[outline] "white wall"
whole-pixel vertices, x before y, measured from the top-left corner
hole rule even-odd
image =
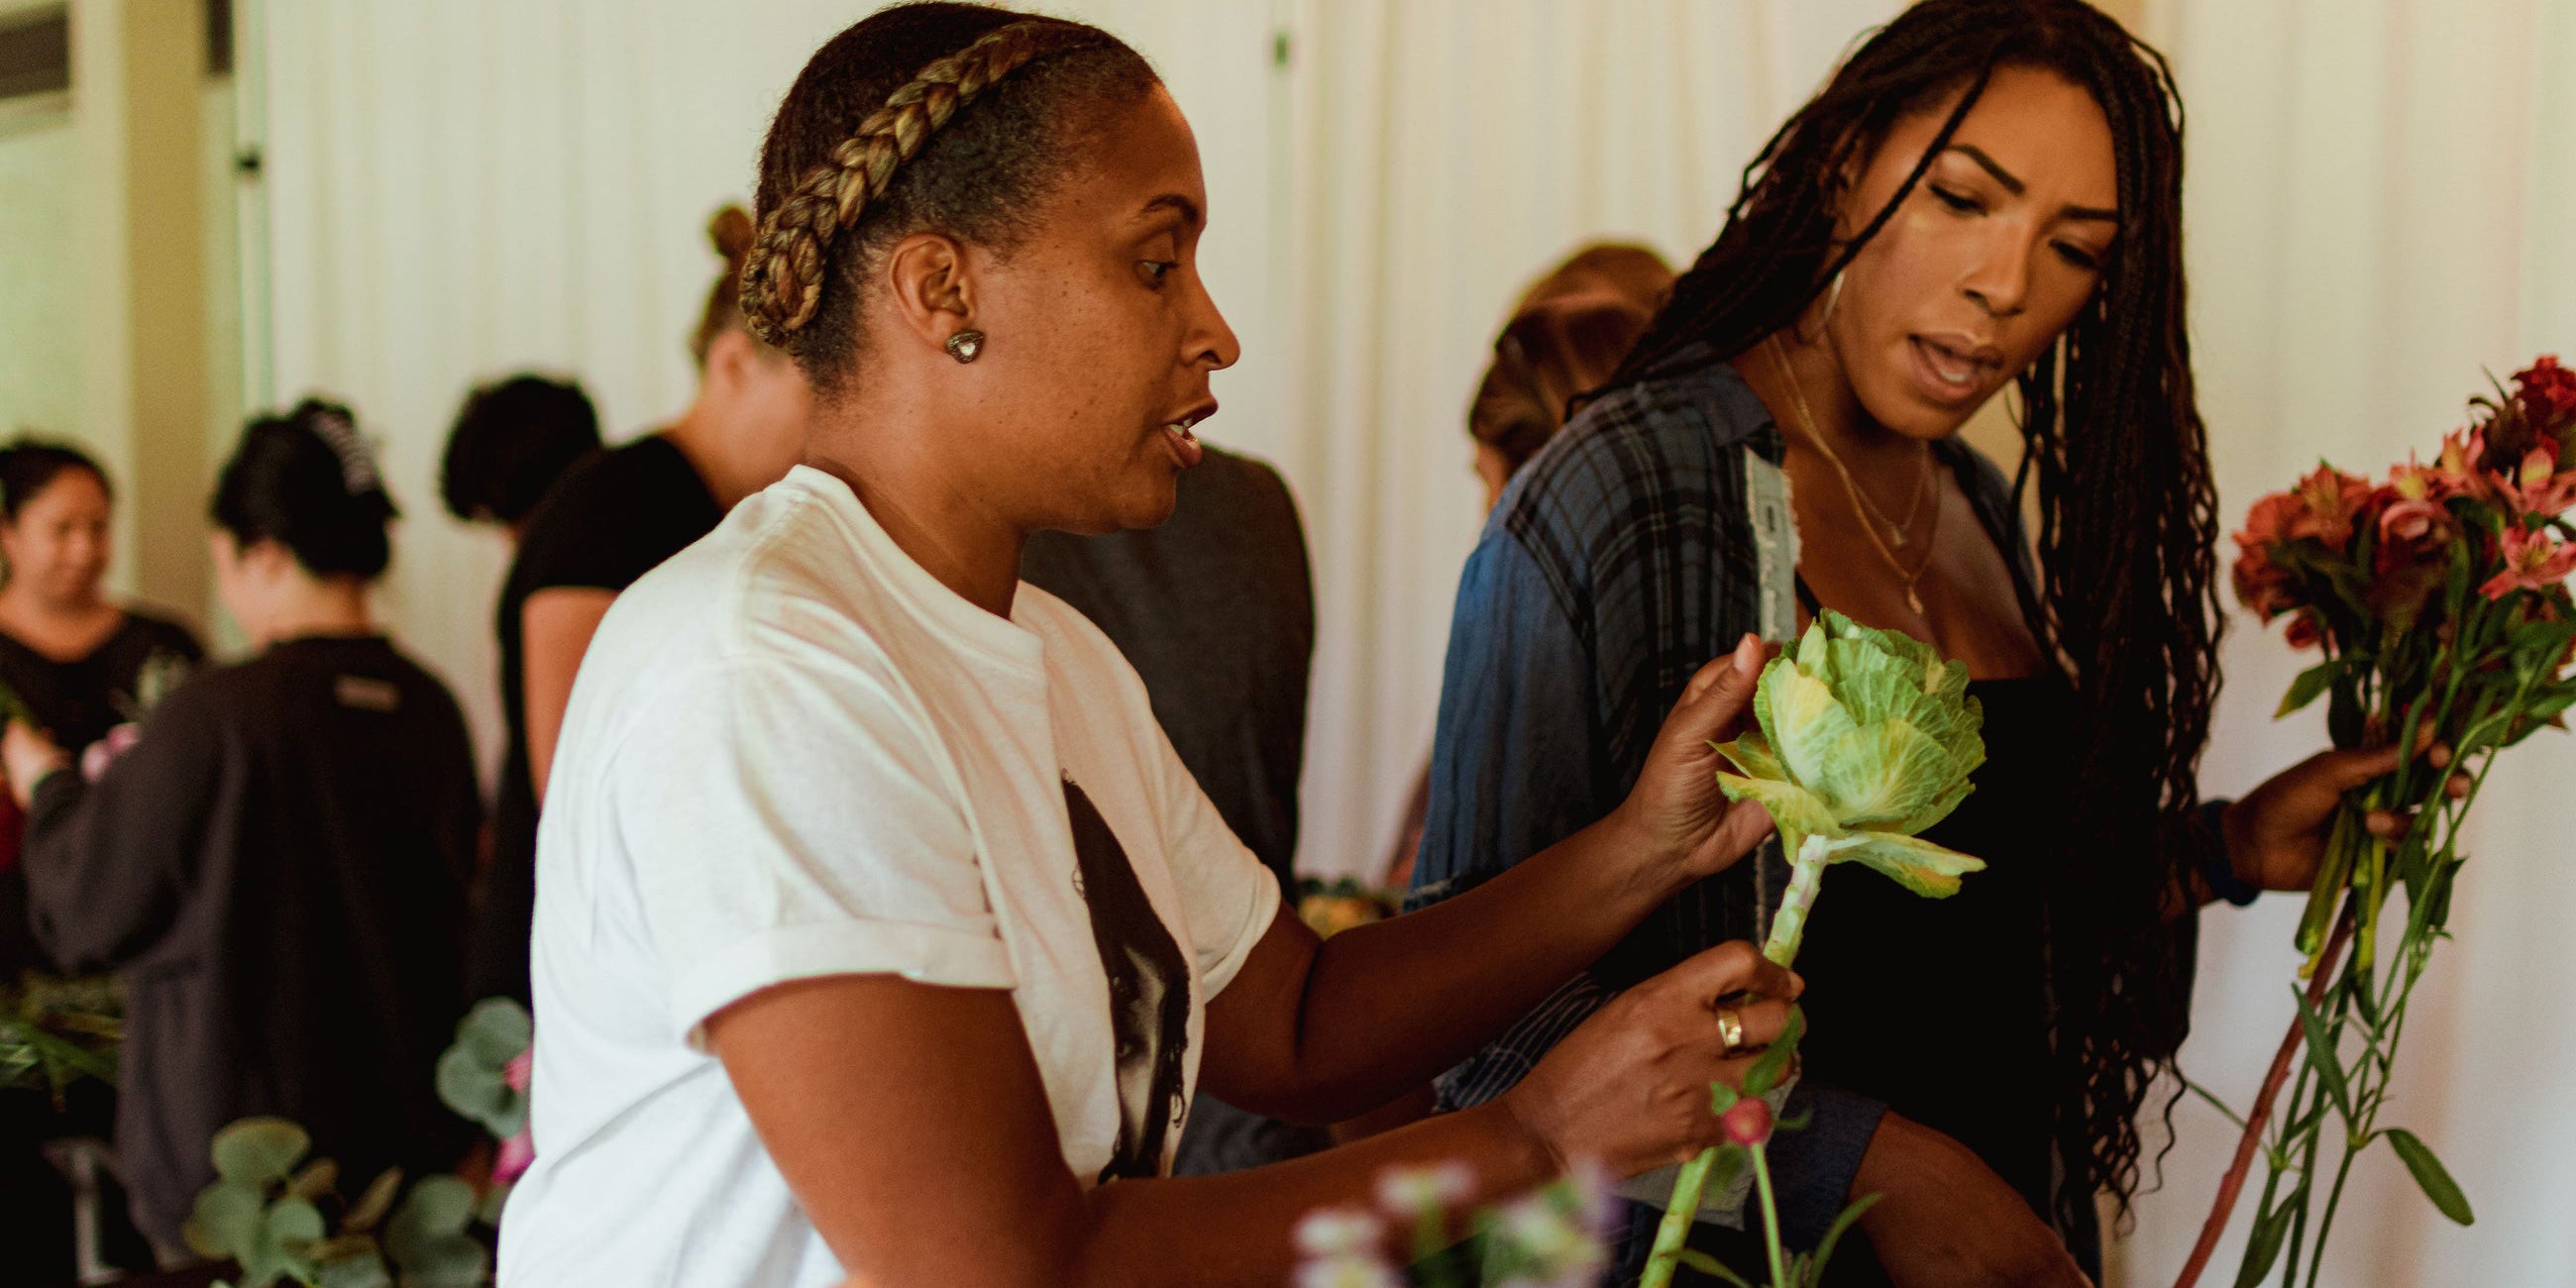
[[[74,135],[66,102],[0,108],[0,437],[29,432],[52,437],[66,437],[79,427],[81,410],[77,327],[64,324],[64,312],[76,303]]]
[[[1375,864],[1428,743],[1455,576],[1479,522],[1462,415],[1502,311],[1521,283],[1587,236],[1639,236],[1685,258],[1712,234],[1743,161],[1860,28],[1894,8],[1890,0],[1647,0],[1592,8],[1539,0],[1090,0],[1053,6],[1121,32],[1156,62],[1198,132],[1213,206],[1204,271],[1246,346],[1240,366],[1220,376],[1212,438],[1277,462],[1303,503],[1317,567],[1320,639],[1308,761],[1306,867],[1332,873]],[[446,673],[488,742],[497,735],[489,603],[506,558],[497,537],[465,531],[437,512],[433,476],[444,427],[468,385],[523,365],[579,374],[618,436],[645,431],[684,406],[693,381],[681,343],[715,266],[699,230],[715,204],[746,195],[765,118],[812,49],[861,11],[848,3],[566,0],[537,6],[476,0],[430,6],[270,0],[265,6],[275,387],[281,402],[320,388],[348,397],[380,440],[407,516],[384,605],[409,644]]]
[[[2576,356],[2576,184],[2563,159],[2576,144],[2576,7],[2559,0],[2283,0],[2149,0],[2147,30],[2174,57],[2189,110],[2187,192],[2195,367],[2229,528],[2259,494],[2282,488],[2321,457],[2373,474],[2461,423],[2464,398],[2546,350]],[[2576,854],[2554,809],[2576,777],[2576,740],[2546,733],[2508,755],[2486,788],[2452,920],[2458,939],[2438,950],[2414,1011],[2386,1124],[2417,1130],[2466,1187],[2480,1220],[2463,1231],[2435,1215],[2384,1145],[2356,1169],[2322,1282],[2333,1285],[2576,1284],[2576,1031],[2564,1018],[2576,1009]],[[2276,897],[2243,914],[2220,908],[2207,916],[2188,1070],[2242,1109],[2290,1021],[2296,900]],[[2320,714],[2274,723],[2269,715],[2301,660],[2240,612],[2223,654],[2227,684],[2203,778],[2212,792],[2239,791],[2325,743]],[[2134,1284],[2170,1283],[2193,1242],[2236,1134],[2212,1109],[2186,1099],[2164,1191],[2147,1198],[2129,1256]],[[2254,1204],[2250,1194],[2206,1282],[2230,1282]]]

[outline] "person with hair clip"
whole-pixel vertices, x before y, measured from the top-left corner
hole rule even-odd
[[[1742,941],[1709,949],[1626,992],[1497,1102],[1286,1162],[1216,1177],[1167,1175],[1193,1088],[1291,1122],[1341,1121],[1427,1081],[1596,957],[1668,894],[1738,861],[1770,824],[1717,792],[1710,741],[1740,726],[1763,651],[1748,637],[1695,671],[1633,791],[1582,831],[1442,907],[1316,940],[1175,755],[1136,673],[1095,625],[1018,574],[1030,533],[1145,528],[1167,519],[1236,344],[1195,270],[1208,201],[1190,129],[1146,62],[1098,28],[978,5],[925,3],[886,8],[832,38],[807,63],[775,115],[760,161],[760,237],[745,268],[744,314],[807,372],[818,400],[802,464],[623,594],[601,623],[566,715],[542,827],[535,936],[534,1160],[503,1214],[499,1280],[509,1288],[678,1283],[698,1288],[949,1285],[1279,1285],[1293,1272],[1295,1223],[1317,1208],[1367,1204],[1385,1168],[1459,1160],[1472,1172],[1459,1211],[1538,1185],[1585,1155],[1623,1176],[1690,1155],[1720,1137],[1707,1086],[1740,1079],[1801,985]]]
[[[527,517],[497,608],[498,657],[506,739],[495,812],[493,854],[476,894],[467,979],[471,994],[529,1000],[528,961],[537,825],[565,707],[591,637],[616,596],[647,571],[713,530],[731,506],[777,479],[794,463],[803,442],[810,392],[796,365],[745,330],[738,300],[740,272],[753,232],[749,214],[730,204],[713,215],[707,232],[723,262],[688,344],[701,378],[693,404],[674,423],[570,469]]]
[[[577,381],[559,381],[529,372],[474,388],[457,415],[441,459],[441,496],[449,513],[463,523],[491,523],[506,530],[515,548],[528,518],[557,480],[602,448],[595,409]]]
[[[2126,1205],[2140,1174],[2139,1113],[2186,1031],[2197,909],[2309,883],[2341,795],[2397,767],[2397,749],[2321,754],[2235,802],[2202,802],[2194,778],[2216,685],[2213,497],[2182,312],[2180,107],[2161,56],[2080,0],[1923,0],[1868,38],[1750,164],[1728,220],[1603,391],[1505,494],[1461,581],[1436,739],[1431,807],[1412,899],[1430,911],[1517,873],[1513,863],[1594,817],[1648,767],[1658,718],[1707,651],[1750,629],[1779,640],[1825,608],[1921,638],[1967,665],[1984,712],[1987,758],[1968,801],[1929,837],[1990,864],[1951,899],[1930,903],[1866,878],[1842,884],[1799,956],[1816,1033],[1801,1049],[1813,1125],[1781,1136],[1770,1152],[1792,1245],[1811,1246],[1847,1200],[1880,1195],[1829,1274],[1832,1284],[2063,1284],[2099,1273],[2098,1193]],[[1786,877],[1772,845],[1761,858],[1689,887],[1595,965],[1441,1080],[1443,1105],[1462,1111],[1504,1096],[1557,1040],[1626,989],[1719,940],[1758,932]],[[2026,452],[2012,484],[1955,437],[1973,410],[2014,384]],[[1636,1182],[1626,1272],[1635,1274],[1671,1187],[1668,1174]],[[1758,1263],[1758,1246],[1707,1214],[1693,1240],[1738,1267]],[[2036,481],[2037,550],[2021,527],[2026,485]]]
[[[127,987],[115,1146],[137,1226],[171,1259],[184,1259],[181,1228],[214,1171],[207,1147],[215,1130],[240,1117],[272,1113],[296,1120],[355,1179],[398,1165],[415,1172],[453,1167],[471,1144],[471,1128],[438,1103],[429,1075],[459,1014],[464,894],[481,818],[468,730],[448,689],[380,633],[368,608],[368,587],[387,567],[393,505],[346,408],[309,399],[287,414],[252,421],[220,476],[212,505],[216,589],[258,654],[196,675],[149,713],[136,740],[92,780],[39,732],[13,720],[0,740],[11,787],[29,814],[24,860],[38,936],[67,969],[118,971]]]

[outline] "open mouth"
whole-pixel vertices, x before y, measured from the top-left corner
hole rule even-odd
[[[1204,418],[1204,413],[1194,413],[1162,426],[1163,436],[1174,457],[1176,463],[1183,469],[1194,467],[1204,458],[1204,448],[1193,432],[1193,427]]]
[[[1937,401],[1956,402],[1975,397],[1988,383],[2001,364],[1987,354],[1916,335],[1909,340],[1918,372],[1926,389]]]

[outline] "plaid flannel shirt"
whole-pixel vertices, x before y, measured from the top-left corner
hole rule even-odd
[[[1727,363],[1713,361],[1611,392],[1590,405],[1514,478],[1491,517],[1461,579],[1448,653],[1431,769],[1429,807],[1408,907],[1453,897],[1609,813],[1632,787],[1663,720],[1696,670],[1760,626],[1761,572],[1746,500],[1746,453],[1779,463],[1784,444],[1765,407]],[[1575,978],[1438,1082],[1442,1109],[1483,1103],[1517,1083],[1552,1046],[1624,988],[1726,939],[1760,939],[1788,880],[1776,838],[1750,859],[1691,887],[1654,912],[1592,969]],[[1807,1087],[1814,1123],[1775,1142],[1771,1154],[1788,1237],[1811,1244],[1839,1210],[1885,1105],[1832,1087]],[[2020,526],[2001,476],[1962,446],[1943,444],[1991,531],[2019,536]],[[2028,604],[2029,570],[2015,567]]]

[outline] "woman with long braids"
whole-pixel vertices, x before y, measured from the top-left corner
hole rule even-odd
[[[1620,798],[1643,762],[1657,719],[1701,659],[1749,629],[1780,639],[1823,607],[1922,638],[1967,664],[1985,709],[1988,756],[1973,796],[1933,837],[1990,862],[1956,898],[1931,904],[1866,878],[1840,883],[1800,954],[1816,1036],[1804,1047],[1804,1091],[1816,1117],[1773,1148],[1791,1242],[1811,1245],[1846,1200],[1879,1193],[1835,1283],[2070,1284],[2098,1267],[2097,1192],[2128,1200],[2141,1172],[2137,1116],[2185,1032],[2198,906],[2308,883],[2338,794],[2394,768],[2396,751],[2320,755],[2233,804],[2200,802],[2194,779],[2215,689],[2214,501],[2187,349],[2180,233],[2181,110],[2161,57],[2080,0],[1924,0],[1865,42],[1750,164],[1728,221],[1610,383],[1505,494],[1464,576],[1453,629],[1414,904],[1460,898]],[[1517,1083],[1561,1036],[1626,986],[1714,942],[1758,933],[1786,878],[1773,846],[1762,859],[1700,883],[1441,1083],[1445,1107],[1476,1106]],[[2027,452],[2013,484],[1954,437],[1972,411],[2013,384]],[[1670,1180],[1632,1185],[1635,1265]],[[1743,1239],[1703,1218],[1694,1241],[1747,1265]],[[2020,521],[2035,482],[2036,562]]]
[[[1799,983],[1741,942],[1708,948],[1626,992],[1496,1102],[1264,1169],[1176,1180],[1164,1175],[1194,1083],[1244,1109],[1315,1124],[1353,1117],[1453,1065],[1609,947],[1671,893],[1742,858],[1770,824],[1716,794],[1708,739],[1739,723],[1762,651],[1745,638],[1683,686],[1632,790],[1546,852],[1444,907],[1319,941],[1283,908],[1279,884],[1227,830],[1154,724],[1144,686],[1098,629],[1016,575],[1031,531],[1109,532],[1163,521],[1236,343],[1194,271],[1207,200],[1190,129],[1143,60],[1097,28],[969,4],[910,4],[869,16],[815,53],[779,108],[760,159],[760,236],[743,278],[746,320],[799,364],[816,392],[803,463],[617,598],[589,645],[558,743],[538,845],[533,1165],[511,1197],[499,1246],[509,1288],[782,1285],[1280,1285],[1292,1271],[1291,1225],[1315,1208],[1364,1202],[1387,1165],[1462,1159],[1473,1171],[1469,1204],[1531,1186],[1587,1154],[1628,1175],[1689,1155],[1720,1135],[1706,1092],[1779,1032]]]

